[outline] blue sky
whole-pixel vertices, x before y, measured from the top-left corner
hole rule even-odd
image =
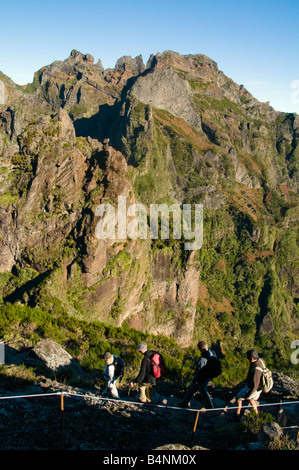
[[[53,0],[49,2],[11,0],[0,6],[1,20],[1,39],[0,70],[19,84],[24,84],[32,81],[34,72],[56,60],[65,60],[73,49],[93,55],[96,61],[100,58],[105,68],[114,67],[117,59],[124,55],[136,56],[142,54],[145,63],[151,54],[171,50],[184,54],[204,54],[213,59],[221,70],[238,84],[243,84],[259,101],[269,101],[276,110],[299,113],[299,0],[251,0],[247,1],[225,0],[187,0],[183,1],[153,0],[149,2],[112,0],[103,2],[99,0]]]

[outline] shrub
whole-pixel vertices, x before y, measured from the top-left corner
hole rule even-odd
[[[264,424],[270,422],[274,421],[274,417],[269,413],[264,413],[266,412],[261,411],[257,414],[252,410],[248,416],[241,422],[241,426],[243,427],[245,431],[249,432],[255,435],[257,435],[261,429]]]

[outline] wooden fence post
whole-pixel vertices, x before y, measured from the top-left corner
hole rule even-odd
[[[196,431],[199,415],[199,409],[197,412],[195,421],[193,429],[191,444],[192,447],[193,444],[193,439]]]
[[[64,394],[65,393],[61,392],[61,428],[62,444],[62,450],[64,450]]]

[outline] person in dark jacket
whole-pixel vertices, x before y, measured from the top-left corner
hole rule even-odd
[[[156,379],[152,372],[151,358],[155,351],[148,351],[146,343],[143,342],[138,345],[138,351],[144,355],[141,365],[140,370],[134,382],[131,382],[130,385],[132,387],[136,384],[138,385],[139,397],[140,401],[144,403],[151,403],[152,401],[153,387],[156,383]]]
[[[247,375],[245,387],[237,394],[237,403],[238,407],[236,413],[237,417],[240,417],[242,405],[242,400],[247,400],[252,406],[257,415],[258,414],[257,403],[262,390],[260,385],[261,381],[262,374],[262,370],[265,366],[265,362],[260,359],[258,354],[256,350],[252,349],[246,353],[248,359],[250,363]]]
[[[208,366],[208,360],[212,357],[217,358],[216,353],[208,348],[208,344],[204,341],[200,341],[198,344],[198,348],[201,352],[201,356],[198,361],[192,382],[190,385],[184,398],[178,405],[180,407],[188,407],[190,401],[194,394],[198,391],[201,393],[206,408],[210,409],[214,407],[210,396],[207,389],[208,384],[214,375]]]

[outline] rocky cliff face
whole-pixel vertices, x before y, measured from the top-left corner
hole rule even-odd
[[[141,57],[121,57],[113,69],[106,70],[89,55],[74,50],[66,61],[58,61],[36,72],[33,83],[21,88],[2,74],[0,78],[5,91],[5,103],[0,105],[1,202],[0,227],[2,290],[4,301],[20,301],[55,312],[64,311],[88,320],[99,320],[120,325],[126,322],[133,327],[173,337],[184,347],[201,337],[240,351],[254,343],[287,357],[289,345],[298,332],[298,213],[299,119],[297,115],[277,112],[266,103],[260,103],[242,86],[237,85],[219,70],[216,63],[202,55],[182,55],[169,51],[151,57],[145,66]],[[98,239],[95,229],[102,218],[96,213],[99,205],[106,203],[116,209],[120,197],[125,198],[128,207],[141,202],[148,212],[151,204],[204,204],[203,248],[192,251],[185,250],[181,239],[130,238]]]

